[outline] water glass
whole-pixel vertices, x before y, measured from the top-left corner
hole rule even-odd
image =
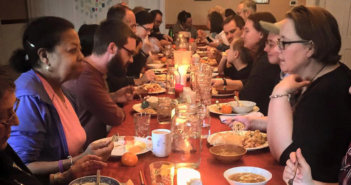
[[[135,113],[133,116],[135,128],[135,136],[140,137],[145,137],[149,136],[150,130],[150,120],[151,116],[150,114],[140,113]]]
[[[173,163],[166,161],[155,161],[157,162],[152,162],[149,166],[151,178],[151,184],[154,185],[173,185],[175,172],[175,166]]]
[[[175,84],[176,82],[175,75],[174,71],[175,73],[175,68],[173,67],[169,67],[168,69],[167,76],[166,85],[167,89],[167,93],[170,94],[175,94]]]
[[[171,114],[172,110],[174,107],[172,99],[168,97],[159,97],[158,100],[157,117],[157,121],[158,119],[159,124],[170,124],[171,120]]]
[[[202,104],[202,105],[199,106],[198,115],[199,113],[199,118],[201,122],[201,128],[202,126],[201,133],[201,137],[202,139],[206,139],[209,135],[211,135],[210,127],[211,125],[211,117],[209,113],[208,107],[207,106]]]

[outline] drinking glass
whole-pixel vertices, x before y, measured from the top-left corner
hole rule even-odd
[[[171,112],[174,107],[173,104],[172,99],[168,97],[159,97],[158,100],[157,117],[157,121],[158,119],[159,124],[170,124],[171,120]]]
[[[150,130],[150,120],[151,116],[150,114],[140,113],[135,113],[133,116],[135,128],[135,136],[141,137],[145,137],[149,136]]]
[[[152,162],[149,166],[151,178],[151,184],[154,185],[173,185],[174,179],[175,170],[175,166],[173,163],[166,161],[155,161],[157,162]]]

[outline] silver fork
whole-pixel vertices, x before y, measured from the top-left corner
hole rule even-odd
[[[290,180],[289,178],[288,185],[293,185],[293,182],[297,172],[298,163],[297,158],[294,166],[294,174],[292,178]]]

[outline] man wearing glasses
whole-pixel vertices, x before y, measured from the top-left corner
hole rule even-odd
[[[83,64],[84,68],[79,78],[66,82],[64,85],[76,98],[79,109],[78,115],[87,135],[87,145],[91,142],[107,136],[106,124],[112,126],[121,124],[125,117],[125,112],[115,103],[124,103],[132,99],[133,88],[129,86],[122,88],[117,91],[109,93],[105,80],[109,65],[114,66],[122,71],[125,70],[128,63],[132,63],[136,48],[136,43],[137,37],[127,25],[120,21],[112,20],[101,22],[95,33],[94,38],[94,47],[91,55],[86,57]]]
[[[138,52],[134,57],[134,62],[128,66],[127,72],[127,76],[132,77],[136,78],[135,79],[139,78],[141,72],[145,65],[150,52],[151,52],[152,48],[156,48],[160,49],[160,46],[150,42],[149,37],[150,34],[153,27],[153,19],[150,13],[144,10],[137,13],[136,14],[136,21],[137,25],[135,34],[142,40],[141,44],[141,48]],[[140,83],[145,83],[145,82],[153,80],[155,77],[153,70],[147,70],[143,75],[143,76]],[[137,83],[136,83],[136,85],[141,85]]]
[[[162,23],[162,17],[163,15],[161,11],[159,10],[153,10],[149,13],[152,15],[154,22],[153,29],[151,31],[150,37],[154,37],[161,41],[162,46],[163,45],[170,44],[173,40],[171,37],[166,34],[162,34],[160,31],[160,28],[159,28]]]

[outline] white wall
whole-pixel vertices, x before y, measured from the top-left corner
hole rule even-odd
[[[126,2],[132,9],[136,6],[141,6],[152,9],[159,9],[164,13],[164,8],[165,0],[98,0],[98,4],[95,0],[27,0],[28,6],[29,17],[32,18],[43,16],[57,16],[62,17],[70,21],[75,25],[75,28],[77,31],[82,24],[97,24],[106,18],[106,15],[109,7],[121,2]],[[26,24],[15,24],[1,25],[0,23],[0,64],[7,64],[10,57],[13,51],[18,48],[22,47],[21,38]],[[161,26],[161,31],[165,31],[165,22]],[[92,11],[92,7],[97,8],[97,11]]]

